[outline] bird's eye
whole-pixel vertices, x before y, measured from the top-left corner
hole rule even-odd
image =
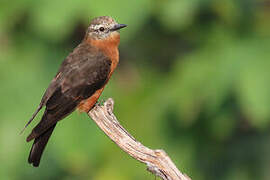
[[[104,27],[100,27],[99,30],[102,32],[105,30]]]

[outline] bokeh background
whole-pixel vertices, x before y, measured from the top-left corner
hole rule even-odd
[[[270,5],[269,1],[249,0],[143,0],[129,1],[125,0],[107,1],[79,0],[75,1],[67,0],[50,1],[46,0],[1,0],[0,5],[0,160],[0,179],[16,180],[23,179],[60,179],[121,180],[156,179],[153,175],[145,171],[146,166],[131,158],[110,141],[87,115],[76,112],[58,124],[48,144],[39,168],[33,168],[26,161],[32,143],[26,143],[25,138],[40,118],[40,114],[22,136],[18,134],[33,113],[50,81],[54,76],[60,64],[68,54],[82,39],[91,18],[102,15],[109,15],[115,18],[118,22],[128,24],[128,28],[121,30],[120,65],[105,90],[101,99],[113,97],[115,101],[115,113],[124,127],[142,143],[153,149],[160,148],[164,149],[180,169],[195,180],[265,180],[270,179],[270,82]]]

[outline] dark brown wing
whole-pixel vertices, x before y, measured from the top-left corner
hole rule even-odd
[[[62,64],[56,76],[51,83],[45,93],[42,99],[41,103],[47,106],[41,121],[32,131],[30,135],[28,136],[27,141],[30,141],[35,138],[39,136],[51,127],[56,124],[56,122],[62,119],[68,115],[75,110],[80,101],[86,99],[92,95],[95,91],[103,87],[107,80],[110,71],[111,61],[108,57],[104,56],[102,52],[86,44],[82,44],[73,51]]]
[[[45,104],[48,100],[59,87],[59,84],[63,85],[64,81],[66,85],[64,91],[71,86],[76,86],[79,84],[86,84],[84,83],[90,84],[94,83],[100,79],[105,78],[102,75],[107,77],[107,74],[110,70],[111,60],[106,56],[99,50],[85,43],[82,43],[76,48],[74,50],[63,62],[60,67],[59,70],[47,89],[43,97],[42,98],[41,103]],[[97,77],[95,76],[100,75]]]

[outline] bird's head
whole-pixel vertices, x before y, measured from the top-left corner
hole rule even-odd
[[[108,16],[99,16],[101,17],[94,18],[91,22],[90,26],[88,27],[86,35],[87,39],[98,40],[103,40],[110,39],[114,37],[118,37],[119,35],[119,34],[118,30],[127,26],[127,25],[118,23],[112,18]]]

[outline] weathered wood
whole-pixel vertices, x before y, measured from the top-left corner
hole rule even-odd
[[[113,113],[114,102],[110,97],[104,104],[103,106],[97,104],[92,110],[87,113],[95,122],[103,132],[123,150],[135,159],[147,165],[147,170],[160,177],[164,180],[192,180],[188,176],[180,172],[173,162],[171,160],[169,156],[162,150],[154,150],[150,149],[139,142],[122,127]]]

